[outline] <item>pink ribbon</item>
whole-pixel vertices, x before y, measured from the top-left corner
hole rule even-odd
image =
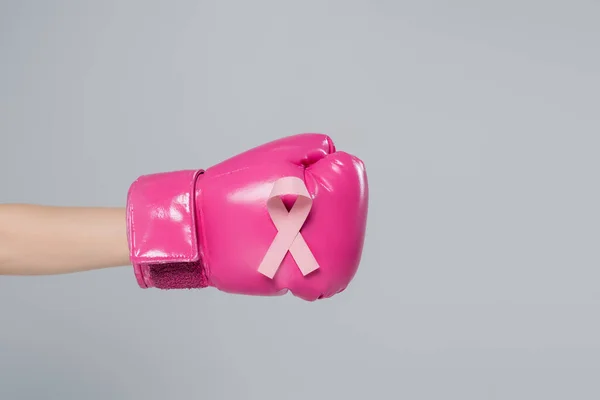
[[[272,279],[288,251],[291,253],[298,267],[304,276],[319,268],[318,263],[303,237],[300,231],[308,216],[312,207],[312,200],[302,179],[295,177],[284,177],[275,182],[267,203],[268,212],[278,232],[270,246],[258,269],[260,273]],[[281,197],[285,195],[297,195],[297,198],[289,213],[286,208]]]

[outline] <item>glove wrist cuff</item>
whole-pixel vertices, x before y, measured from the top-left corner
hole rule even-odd
[[[195,187],[198,176],[204,172],[203,170],[184,170],[140,176],[129,188],[127,199],[127,235],[131,259],[138,285],[143,288],[155,287],[162,288],[190,288],[207,286],[204,270],[201,264],[196,225],[195,194]]]

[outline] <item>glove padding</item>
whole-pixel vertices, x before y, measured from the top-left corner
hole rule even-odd
[[[346,288],[356,273],[362,254],[368,210],[368,184],[364,164],[356,157],[336,150],[331,138],[321,134],[301,134],[273,141],[247,151],[204,170],[175,171],[141,176],[130,186],[127,203],[127,219],[130,256],[140,288],[154,287],[164,289],[200,288],[211,286],[228,293],[267,296],[282,295],[290,291],[296,296],[309,301],[333,296]]]

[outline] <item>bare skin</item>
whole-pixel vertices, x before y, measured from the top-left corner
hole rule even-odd
[[[126,229],[126,214],[124,208],[57,207],[19,204],[0,204],[0,275],[54,275],[130,265]]]

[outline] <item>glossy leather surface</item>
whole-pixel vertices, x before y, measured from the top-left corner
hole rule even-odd
[[[205,287],[206,283],[194,282],[204,277],[203,269],[197,268],[197,275],[192,272],[191,282],[183,278],[189,274],[183,273],[190,268],[181,263],[191,263],[200,264],[194,192],[197,178],[203,171],[198,169],[181,171],[153,174],[140,177],[130,186],[127,202],[127,230],[130,253],[130,257],[138,284],[143,288],[165,286],[160,284],[161,277],[167,280],[167,288],[194,287]]]
[[[362,254],[368,212],[368,184],[364,164],[356,157],[336,150],[330,137],[319,134],[301,134],[273,141],[233,157],[203,171],[181,171],[140,177],[131,187],[128,198],[128,230],[132,261],[141,287],[160,287],[169,288],[213,286],[227,293],[268,296],[281,295],[290,291],[296,296],[309,301],[333,296],[346,288],[356,273]],[[319,268],[304,277],[292,256],[288,252],[272,280],[256,271],[277,232],[267,210],[267,202],[274,182],[283,177],[297,177],[303,180],[313,201],[311,211],[301,230],[302,236],[319,264]],[[167,283],[156,284],[152,275],[167,279]],[[288,207],[294,203],[293,195],[283,199]],[[185,272],[177,265],[186,267]]]

